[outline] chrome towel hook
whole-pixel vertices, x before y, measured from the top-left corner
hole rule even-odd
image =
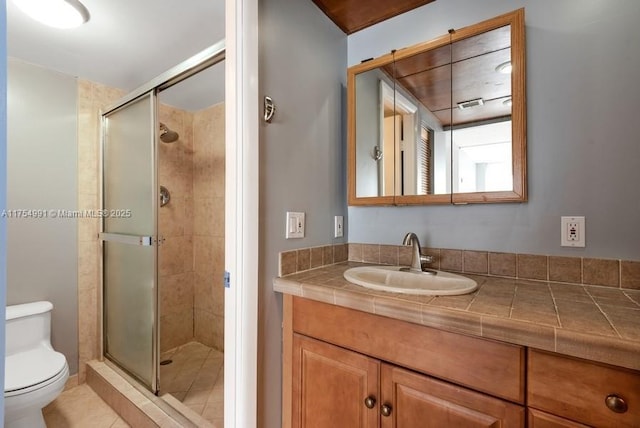
[[[264,109],[264,121],[267,123],[271,123],[272,120],[276,109],[275,105],[273,102],[272,98],[268,96],[265,96],[263,105]]]

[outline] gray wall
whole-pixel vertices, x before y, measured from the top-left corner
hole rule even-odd
[[[8,64],[7,209],[59,210],[77,210],[77,166],[76,121],[77,86],[75,78],[10,58]],[[77,312],[77,224],[75,219],[52,218],[49,214],[47,218],[7,218],[7,305],[48,299],[54,306],[52,318],[52,343],[55,349],[66,354],[71,373],[76,373],[78,361]]]
[[[399,244],[407,231],[416,232],[424,246],[640,260],[640,229],[636,224],[640,216],[640,148],[636,118],[640,101],[640,86],[637,81],[640,71],[640,26],[636,25],[640,14],[640,3],[636,0],[519,0],[449,0],[438,1],[349,36],[348,43],[349,64],[444,34],[448,28],[460,28],[525,6],[527,59],[528,147],[529,202],[520,204],[406,207],[349,207],[349,242]],[[586,216],[586,249],[560,248],[560,219],[562,215]]]
[[[272,96],[277,108],[272,124],[262,125],[260,137],[260,248],[259,272],[260,282],[259,311],[259,354],[258,415],[259,427],[281,427],[281,295],[272,291],[272,281],[278,274],[278,253],[285,250],[345,242],[333,237],[333,215],[346,215],[345,153],[343,101],[345,97],[346,73],[346,36],[326,18],[311,1],[263,0],[260,4],[260,94]],[[306,212],[306,235],[304,239],[285,240],[285,213],[289,210]]]

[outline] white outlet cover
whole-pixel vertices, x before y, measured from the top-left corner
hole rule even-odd
[[[568,247],[585,247],[586,243],[585,218],[584,216],[561,216],[561,246]]]

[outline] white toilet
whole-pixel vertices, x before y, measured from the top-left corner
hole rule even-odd
[[[69,369],[65,356],[53,349],[50,342],[51,312],[53,305],[49,302],[41,301],[32,303],[9,306],[6,309],[6,343],[4,396],[5,404],[5,428],[46,428],[41,409],[54,400],[62,391],[69,376]]]

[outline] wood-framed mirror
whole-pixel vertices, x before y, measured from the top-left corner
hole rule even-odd
[[[436,39],[398,50],[348,69],[348,205],[396,205],[522,202],[527,200],[526,175],[526,126],[524,8],[450,33]]]

